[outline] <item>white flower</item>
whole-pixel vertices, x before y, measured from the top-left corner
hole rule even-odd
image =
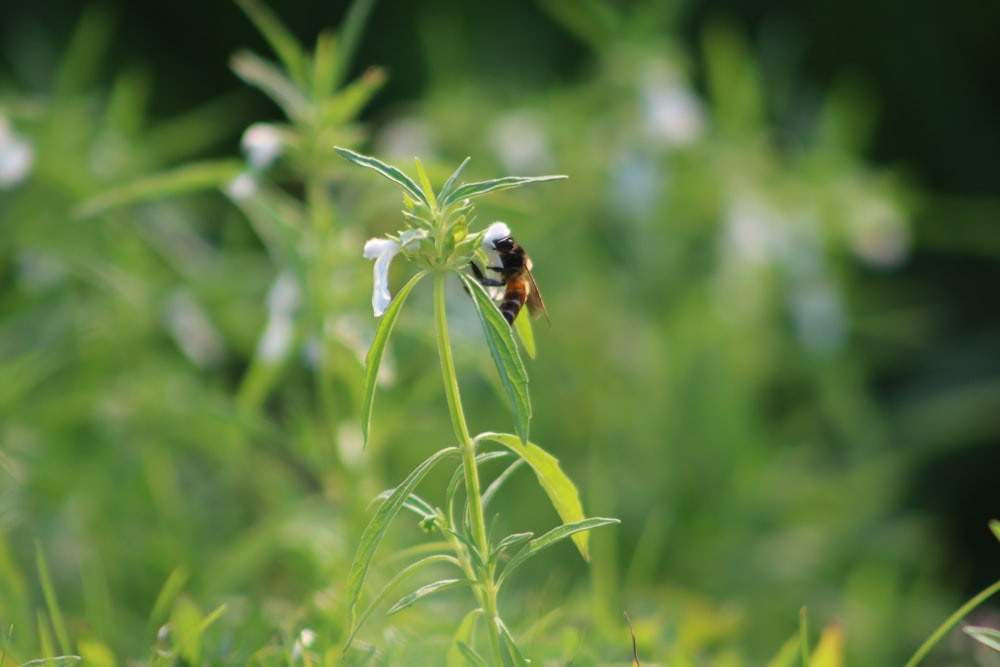
[[[258,184],[256,176],[252,173],[248,171],[244,171],[230,181],[226,187],[226,192],[230,198],[237,202],[245,201],[255,195],[258,189]]]
[[[264,363],[271,364],[283,359],[294,342],[295,326],[294,319],[301,297],[299,287],[293,276],[287,272],[283,272],[277,277],[267,296],[268,320],[257,347],[257,355]]]
[[[280,131],[272,125],[264,123],[255,123],[246,129],[241,140],[241,147],[246,154],[249,165],[252,170],[258,171],[266,169],[280,156],[284,143]]]
[[[13,132],[7,119],[0,114],[0,189],[6,189],[15,186],[26,178],[34,163],[34,150],[33,145]]]
[[[392,299],[388,286],[388,276],[389,266],[392,260],[401,250],[412,251],[416,250],[422,240],[429,237],[427,230],[417,229],[405,230],[400,235],[401,242],[394,239],[378,238],[369,239],[365,244],[363,254],[364,258],[375,260],[372,304],[375,317],[380,317],[385,311]]]
[[[373,238],[366,242],[364,248],[364,258],[375,260],[374,271],[374,280],[372,300],[372,305],[375,317],[380,317],[385,311],[391,301],[391,296],[388,286],[388,273],[390,264],[393,258],[400,252],[402,248],[398,241],[391,239],[383,239]]]

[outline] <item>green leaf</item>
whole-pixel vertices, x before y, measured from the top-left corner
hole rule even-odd
[[[476,623],[483,612],[479,607],[469,612],[463,619],[456,630],[452,640],[452,644],[449,648],[446,659],[446,667],[465,667],[469,664],[485,667],[489,666],[471,647],[472,640]],[[470,652],[473,657],[469,657]]]
[[[438,199],[443,202],[449,200],[449,195],[455,186],[457,179],[470,161],[472,157],[466,157],[456,170],[451,175],[445,183],[439,194]]]
[[[405,567],[392,578],[375,597],[363,613],[358,617],[348,638],[345,643],[343,651],[347,651],[360,629],[375,610],[404,580],[419,570],[431,564],[445,562],[461,567],[454,557],[444,554],[436,554],[426,557]]]
[[[509,477],[526,461],[522,458],[518,458],[507,467],[497,478],[493,480],[488,487],[482,494],[481,500],[484,511],[492,498]]]
[[[230,67],[238,77],[248,84],[259,89],[280,107],[289,119],[304,120],[309,117],[310,103],[301,90],[281,69],[271,62],[248,51],[239,51],[230,59]]]
[[[421,189],[425,193],[431,209],[434,210],[437,208],[437,203],[432,186],[421,161],[417,158],[415,158],[415,164]]]
[[[337,69],[335,80],[335,86],[341,85],[349,71],[357,46],[361,39],[367,21],[375,4],[375,0],[354,0],[349,3],[347,12],[340,25],[340,29],[336,55]]]
[[[155,601],[147,623],[147,632],[152,633],[169,615],[169,610],[180,594],[189,577],[189,573],[185,568],[178,566],[171,573],[163,585]]]
[[[354,634],[355,610],[365,578],[377,548],[389,525],[413,490],[434,465],[446,457],[461,452],[457,447],[449,447],[438,451],[423,462],[415,469],[408,476],[379,507],[363,532],[348,578],[347,587],[348,613],[349,626]]]
[[[52,582],[48,565],[40,544],[36,543],[36,568],[52,626],[61,651],[68,654],[72,649],[70,638],[56,595]]]
[[[20,667],[62,667],[66,665],[71,665],[76,664],[82,661],[82,657],[74,655],[61,656],[46,658],[36,659],[21,663]]]
[[[478,312],[489,349],[500,376],[501,382],[511,402],[515,420],[515,429],[522,442],[527,444],[531,414],[531,407],[527,374],[519,355],[508,324],[480,283],[464,273],[459,273],[466,285]]]
[[[243,162],[236,160],[221,160],[187,164],[172,170],[144,177],[106,191],[79,204],[74,211],[74,215],[79,218],[91,216],[115,207],[181,194],[222,187],[242,172],[244,168]]]
[[[444,579],[423,586],[401,599],[387,611],[387,615],[392,615],[407,608],[422,599],[433,594],[441,591],[470,586],[476,583],[470,579]]]
[[[236,0],[238,4],[251,20],[267,41],[292,78],[301,88],[305,88],[308,80],[307,73],[307,57],[300,45],[292,33],[288,31],[279,18],[265,6],[253,0]]]
[[[313,100],[325,100],[331,96],[336,88],[337,58],[337,40],[335,34],[330,30],[323,30],[318,35],[312,61],[311,94]]]
[[[379,368],[393,327],[404,302],[410,292],[425,272],[421,272],[413,276],[403,288],[399,290],[383,314],[376,329],[373,341],[366,356],[365,369],[362,386],[361,422],[363,438],[363,446],[366,446],[370,430],[373,403]]]
[[[997,652],[1000,652],[1000,630],[987,627],[977,626],[964,626],[961,630],[977,641]]]
[[[525,657],[520,650],[506,626],[499,617],[495,617],[495,622],[499,631],[502,642],[501,641],[502,656],[505,665],[510,665],[513,667],[529,667],[530,663]]]
[[[457,649],[459,655],[453,659],[451,650],[449,651],[448,658],[447,667],[466,667],[471,664],[474,667],[489,667],[488,663],[480,656],[479,656],[469,644],[463,641],[457,641],[454,645]]]
[[[548,175],[537,177],[520,177],[514,176],[501,178],[461,185],[440,202],[441,208],[446,208],[452,204],[468,198],[472,198],[493,192],[518,187],[529,184],[534,183],[566,179],[566,175]]]
[[[1000,521],[996,520],[991,520],[989,523],[989,527],[995,538],[1000,542]]]
[[[778,653],[765,667],[791,667],[796,658],[799,651],[799,637],[796,635],[786,641],[782,646]]]
[[[543,550],[569,537],[575,536],[605,525],[620,524],[620,520],[612,518],[593,517],[576,522],[559,526],[551,530],[530,542],[516,554],[510,560],[499,577],[498,586],[503,582],[510,573],[529,558]]]
[[[577,488],[560,467],[558,459],[533,443],[524,444],[515,436],[508,434],[487,432],[479,435],[475,440],[486,439],[496,442],[506,447],[522,458],[533,469],[540,484],[564,524],[579,522],[585,518]],[[588,561],[589,557],[587,534],[581,534],[573,539],[584,559]]]
[[[535,359],[536,355],[536,348],[533,333],[533,329],[527,308],[523,308],[514,322],[514,328],[525,351],[529,358]]]
[[[345,86],[335,96],[324,99],[321,104],[323,122],[329,125],[342,125],[353,121],[361,110],[387,81],[385,70],[377,67],[370,67],[363,72],[360,77]]]
[[[342,147],[335,146],[334,150],[346,160],[362,167],[371,169],[399,185],[410,198],[429,207],[429,202],[426,196],[415,182],[403,172],[397,168],[382,162],[374,157],[363,155]]]
[[[447,488],[445,501],[448,511],[447,516],[450,523],[454,525],[454,514],[453,509],[455,496],[460,485],[464,483],[464,465],[458,465]],[[504,451],[494,451],[476,455],[476,463],[477,467],[487,461],[509,455],[509,453]]]
[[[507,535],[493,550],[490,556],[490,562],[494,564],[503,552],[528,540],[535,536],[533,532],[526,532]]]

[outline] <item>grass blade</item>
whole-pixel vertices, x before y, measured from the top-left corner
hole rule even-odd
[[[350,635],[354,635],[355,611],[366,575],[376,550],[390,523],[419,482],[438,462],[450,455],[458,454],[460,450],[456,447],[449,447],[438,451],[423,462],[402,482],[378,508],[363,533],[348,577],[347,590],[349,628],[351,629]]]
[[[334,150],[346,160],[356,165],[373,170],[402,187],[411,199],[429,207],[429,202],[426,196],[417,184],[408,176],[397,168],[382,162],[376,158],[363,155],[335,145]]]
[[[510,400],[513,409],[515,421],[515,429],[522,443],[528,443],[531,409],[527,373],[521,360],[509,326],[490,297],[479,283],[465,274],[460,274],[476,306],[491,355],[499,372],[502,384]]]
[[[426,274],[422,272],[415,275],[396,295],[383,314],[377,327],[372,344],[366,356],[365,368],[362,386],[361,422],[363,438],[363,446],[366,445],[370,430],[374,396],[379,370],[388,340],[395,322],[406,298],[418,281]]]
[[[40,544],[36,544],[36,565],[41,586],[48,611],[50,621],[58,643],[60,651],[67,654],[71,652],[71,644],[65,623],[55,592],[46,560]]]

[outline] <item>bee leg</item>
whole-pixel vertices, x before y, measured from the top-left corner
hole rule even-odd
[[[492,287],[500,287],[506,284],[502,281],[494,280],[485,276],[480,269],[474,262],[470,262],[470,265],[475,276],[478,282],[485,286]],[[490,267],[486,267],[490,270],[500,270]]]

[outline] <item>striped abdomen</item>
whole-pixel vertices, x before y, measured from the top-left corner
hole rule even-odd
[[[498,308],[508,323],[512,325],[520,311],[524,306],[528,298],[529,291],[529,287],[526,281],[519,279],[512,279],[507,281],[504,294]]]

